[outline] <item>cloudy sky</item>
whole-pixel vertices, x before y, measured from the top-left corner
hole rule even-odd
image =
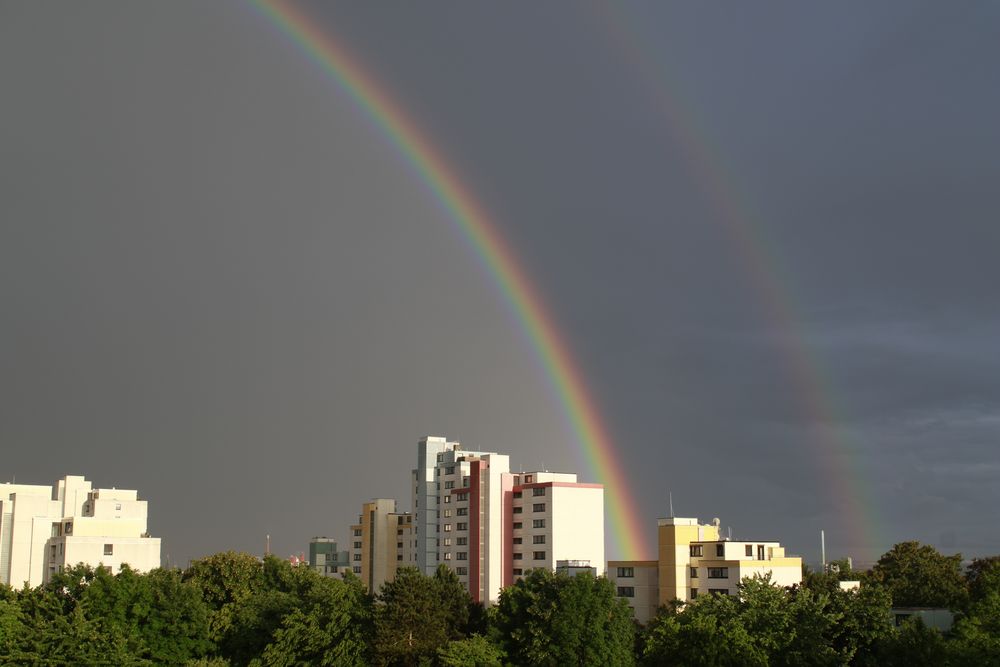
[[[999,11],[995,3],[921,3],[635,3],[324,3],[299,6],[385,90],[460,175],[517,256],[570,346],[610,433],[650,540],[672,492],[676,514],[721,519],[736,537],[776,539],[813,561],[825,528],[828,555],[870,560],[899,540],[916,539],[968,555],[1000,554],[1000,232]],[[43,484],[69,473],[86,475],[98,485],[137,488],[150,503],[150,526],[173,564],[223,549],[263,550],[266,533],[279,554],[303,551],[312,534],[343,538],[362,501],[375,496],[399,497],[408,510],[407,481],[420,435],[446,435],[474,448],[509,452],[515,467],[586,471],[580,450],[528,342],[494,283],[414,170],[362,109],[269,20],[245,3],[3,2],[0,17],[0,480]]]

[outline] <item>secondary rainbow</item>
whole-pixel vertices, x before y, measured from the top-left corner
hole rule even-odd
[[[783,348],[788,375],[799,391],[800,407],[813,424],[818,468],[827,481],[829,500],[841,521],[842,537],[847,537],[849,547],[877,552],[886,536],[871,490],[873,486],[859,464],[859,444],[842,425],[846,421],[830,375],[819,355],[811,351],[803,336],[799,304],[791,277],[783,274],[781,262],[761,233],[762,225],[724,167],[725,161],[688,101],[678,93],[678,85],[668,70],[668,63],[651,52],[652,40],[643,35],[645,23],[633,20],[624,4],[601,4],[594,6],[602,10],[599,20],[638,79],[644,82],[671,135],[716,213],[714,219],[724,230],[772,328],[784,335]]]
[[[651,558],[653,554],[646,537],[654,528],[642,524],[643,515],[632,498],[629,484],[619,464],[618,454],[567,344],[526,273],[486,212],[440,152],[391,97],[333,37],[312,22],[306,14],[289,4],[252,0],[254,6],[287,36],[347,94],[396,148],[446,211],[451,222],[481,260],[526,334],[564,413],[591,474],[604,484],[612,542],[623,559]]]

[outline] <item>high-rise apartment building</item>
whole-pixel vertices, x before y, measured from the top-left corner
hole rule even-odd
[[[413,514],[395,512],[395,501],[384,499],[365,504],[359,523],[351,527],[353,546],[351,559],[356,571],[373,592],[402,565],[413,565],[429,576],[443,563],[453,569],[475,600],[484,602],[497,599],[500,590],[533,568],[555,569],[557,561],[585,561],[603,569],[604,557],[603,513],[603,486],[578,483],[574,474],[546,472],[511,473],[509,456],[493,452],[464,450],[460,444],[437,436],[420,439],[417,449],[417,466],[410,474]]]
[[[79,476],[67,476],[53,487],[34,485],[0,484],[0,583],[18,587],[26,582],[31,586],[41,585],[57,572],[77,564],[103,565],[117,572],[125,563],[139,571],[147,571],[160,566],[160,539],[151,537],[147,531],[147,502],[138,499],[136,490],[92,489],[92,483]]]

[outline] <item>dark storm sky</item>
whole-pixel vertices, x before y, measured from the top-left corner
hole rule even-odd
[[[642,3],[613,8],[572,3],[322,3],[304,9],[378,80],[462,175],[520,259],[568,340],[612,434],[651,537],[672,491],[677,514],[721,519],[738,537],[776,539],[813,560],[825,528],[828,555],[869,560],[898,540],[916,539],[969,555],[1000,553],[1000,298],[1000,128],[1000,11],[994,3],[906,3]],[[415,174],[353,101],[262,16],[242,3],[0,3],[0,479],[46,484],[69,472],[103,485],[136,488],[150,501],[151,527],[174,564],[227,548],[261,551],[268,532],[277,553],[300,552],[315,533],[343,538],[361,502],[376,495],[408,500],[406,482],[420,435],[447,435],[475,448],[509,452],[515,467],[583,470],[581,459],[532,354],[495,287]]]

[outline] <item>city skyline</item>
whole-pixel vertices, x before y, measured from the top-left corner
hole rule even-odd
[[[520,8],[290,5],[313,31],[345,53],[448,167],[506,246],[565,347],[568,361],[554,371],[503,290],[441,196],[363,104],[262,10],[237,2],[212,5],[45,7],[22,2],[0,4],[0,74],[7,103],[0,138],[0,299],[5,344],[0,349],[0,479],[44,485],[68,472],[140,489],[152,508],[149,526],[174,564],[230,548],[260,552],[269,533],[274,553],[300,553],[312,534],[338,538],[367,497],[407,497],[405,479],[379,473],[383,461],[408,456],[420,435],[441,434],[480,450],[506,452],[528,469],[570,470],[607,487],[608,559],[667,512],[671,492],[679,516],[726,517],[736,535],[756,536],[776,525],[788,551],[818,561],[819,530],[826,530],[828,556],[868,562],[905,538],[973,556],[999,551],[996,442],[1000,415],[996,256],[1000,93],[990,84],[998,13],[987,3],[948,8],[926,3],[780,8],[574,5]],[[554,381],[575,370],[609,445],[590,451]]]

